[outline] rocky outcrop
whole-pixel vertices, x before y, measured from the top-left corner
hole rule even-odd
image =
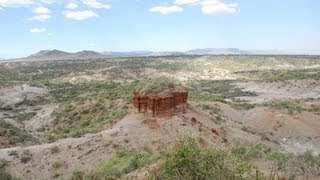
[[[188,92],[186,91],[173,91],[175,92],[170,92],[155,94],[141,94],[137,92],[134,92],[134,96],[133,100],[134,104],[134,107],[137,113],[145,113],[150,116],[155,117],[171,117],[176,112],[183,112],[183,114],[186,110],[186,105],[188,97]]]

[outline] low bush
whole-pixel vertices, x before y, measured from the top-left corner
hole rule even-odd
[[[20,162],[25,163],[29,162],[32,158],[32,155],[30,151],[26,150],[24,150],[20,157]]]
[[[134,151],[128,151],[118,150],[116,154],[108,160],[102,164],[86,176],[86,178],[91,179],[117,179],[126,174],[133,171],[134,170],[142,167],[156,160],[156,158],[147,153],[138,153]]]
[[[156,179],[250,179],[254,178],[256,172],[256,168],[250,163],[239,158],[233,154],[227,151],[214,149],[209,149],[201,150],[197,145],[193,139],[189,138],[185,140],[180,140],[177,148],[168,153],[164,159],[164,162],[160,169],[151,176]]]

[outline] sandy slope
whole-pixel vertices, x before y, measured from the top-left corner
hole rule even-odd
[[[203,122],[203,127],[214,128],[220,128],[210,120],[190,108],[186,114],[175,116],[171,118],[162,118],[158,119],[146,118],[141,114],[130,113],[111,128],[106,129],[99,133],[95,134],[88,134],[80,138],[68,138],[49,144],[37,145],[23,148],[19,147],[6,149],[0,149],[0,157],[9,161],[7,170],[14,175],[28,179],[50,179],[55,172],[62,174],[66,179],[73,171],[78,170],[87,172],[99,165],[104,161],[109,158],[111,154],[115,152],[115,147],[120,146],[127,148],[141,149],[156,152],[163,150],[172,146],[174,141],[181,135],[187,134],[198,139],[201,137],[203,145],[225,146],[220,137],[207,130],[203,130],[199,133],[199,127],[191,124],[191,118],[194,117],[199,121]],[[21,154],[25,150],[29,150],[33,155],[32,160],[25,164],[20,162],[20,158],[9,156],[7,153],[14,150]],[[63,167],[55,170],[52,166],[53,162],[58,161],[65,161]],[[59,147],[60,152],[53,155],[49,149],[55,146]]]

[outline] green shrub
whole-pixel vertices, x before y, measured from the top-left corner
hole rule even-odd
[[[241,130],[248,133],[255,135],[256,133],[256,131],[249,126],[242,126]]]
[[[78,171],[74,171],[72,174],[71,180],[84,180],[85,174],[84,172]]]
[[[300,106],[300,105],[293,102],[287,101],[283,102],[276,102],[266,103],[263,105],[268,106],[269,106],[274,109],[279,110],[287,110],[288,112],[288,114],[292,115],[301,113],[301,112],[305,109]]]
[[[61,168],[65,163],[65,161],[58,160],[56,161],[52,164],[52,167],[55,169]]]
[[[230,105],[232,106],[231,107],[235,108],[233,109],[242,110],[247,110],[255,108],[255,105],[254,104],[242,103],[234,103]]]
[[[231,153],[239,158],[247,160],[250,160],[256,158],[260,158],[264,156],[267,152],[268,150],[265,145],[258,143],[259,144],[255,144],[248,142],[241,142],[237,141],[239,142],[235,142],[235,144],[231,149]]]
[[[4,135],[8,137],[9,139],[9,143],[12,145],[21,144],[32,143],[36,142],[35,138],[31,136],[28,132],[25,131],[2,119],[0,119],[0,133],[1,131],[3,136]]]
[[[283,169],[287,167],[290,159],[291,158],[289,154],[284,152],[282,152],[278,150],[272,150],[268,155],[268,159],[274,162],[275,166],[276,165],[278,169],[279,170]]]
[[[13,151],[9,151],[8,154],[10,156],[18,157],[18,154],[16,150],[11,150]]]
[[[311,151],[307,151],[302,154],[297,156],[296,159],[296,163],[295,167],[299,167],[302,172],[305,173],[310,173],[315,175],[319,175],[320,169],[320,155],[314,155]]]
[[[167,154],[164,160],[165,161],[161,168],[158,172],[154,172],[153,178],[164,179],[252,179],[255,172],[254,166],[250,163],[242,160],[227,151],[221,150],[211,149],[203,150],[199,149],[197,145],[194,140],[189,138],[185,140],[181,140],[178,147],[171,152]]]
[[[17,114],[14,118],[16,118],[18,122],[22,123],[23,121],[27,121],[34,117],[37,113],[35,112],[30,112],[26,113],[21,113]]]
[[[26,163],[30,161],[32,159],[32,155],[30,151],[28,150],[24,150],[21,156],[20,155],[20,160],[22,163]]]
[[[105,162],[98,167],[86,176],[89,179],[117,179],[126,174],[138,168],[145,166],[145,165],[155,161],[155,158],[149,154],[145,153],[138,153],[134,151],[127,151],[119,150],[115,155]]]
[[[5,168],[6,165],[7,167],[8,161],[4,159],[0,159],[0,170]]]
[[[58,146],[53,146],[49,148],[51,149],[50,150],[51,154],[55,154],[60,152],[60,148],[59,150]]]

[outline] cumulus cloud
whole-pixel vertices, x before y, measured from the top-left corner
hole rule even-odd
[[[47,8],[42,6],[38,6],[40,7],[37,7],[33,9],[33,13],[35,14],[33,17],[29,18],[30,20],[43,21],[44,21],[51,18],[51,11]]]
[[[42,22],[47,20],[51,18],[51,15],[47,14],[41,14],[39,15],[35,15],[28,19],[31,20],[42,21]]]
[[[221,0],[176,0],[172,3],[175,4],[177,6],[184,6],[191,5],[200,6],[201,8],[201,12],[205,14],[217,15],[221,15],[232,14],[238,12],[238,4],[236,3],[225,3]]]
[[[39,33],[46,32],[46,28],[31,28],[29,31],[29,32],[34,33]]]
[[[86,5],[91,8],[100,9],[104,9],[102,8],[107,9],[111,9],[111,6],[97,1],[98,0],[82,0],[82,2],[85,6]]]
[[[65,7],[65,8],[70,9],[74,9],[78,8],[78,5],[75,3],[68,3]]]
[[[48,4],[57,3],[62,4],[67,3],[73,1],[71,0],[39,0],[42,2]]]
[[[64,17],[75,20],[84,20],[95,17],[99,17],[98,16],[95,12],[88,10],[84,10],[86,11],[65,11],[62,13],[64,16]]]
[[[48,14],[52,12],[47,8],[42,6],[38,6],[40,7],[37,7],[33,9],[33,13],[38,14]]]
[[[193,4],[200,2],[202,0],[175,0],[174,4],[178,5],[182,5]]]
[[[208,14],[214,14],[218,15],[231,14],[236,13],[238,10],[238,4],[236,3],[231,3],[227,4],[217,0],[206,0],[199,3],[203,6],[202,7],[201,9],[203,13]]]
[[[0,6],[7,7],[19,7],[29,5],[35,3],[31,0],[0,0]]]
[[[183,10],[184,9],[178,6],[155,6],[157,7],[153,7],[149,9],[149,12],[157,12],[165,15],[168,14],[182,12]]]

